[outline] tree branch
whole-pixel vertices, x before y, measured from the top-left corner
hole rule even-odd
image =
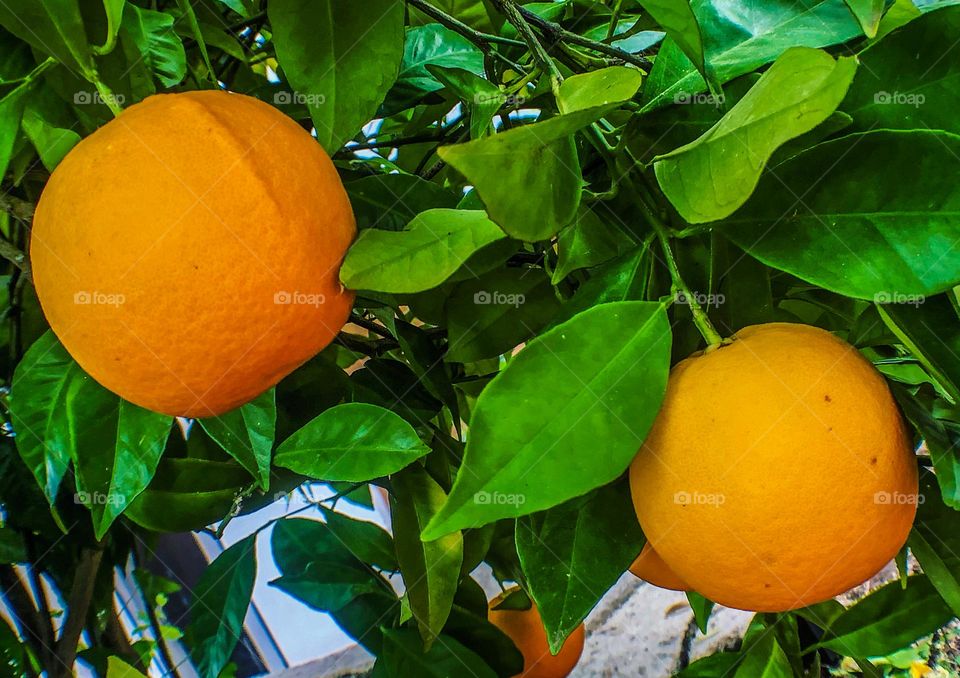
[[[5,597],[11,606],[15,619],[22,626],[26,641],[33,645],[43,667],[51,668],[55,661],[53,650],[53,639],[49,637],[48,624],[41,616],[32,599],[24,583],[12,565],[1,565],[0,570],[0,583],[3,587]]]
[[[532,29],[530,23],[517,5],[511,0],[492,0],[494,5],[506,18],[509,23],[515,27],[530,51],[535,61],[545,73],[549,75],[552,91],[556,97],[563,78],[556,64]]]
[[[81,554],[80,561],[76,569],[73,582],[67,603],[67,615],[55,652],[59,665],[54,675],[68,677],[72,675],[80,637],[83,631],[94,591],[96,577],[103,555],[103,546],[99,545],[92,549],[84,549]]]
[[[481,48],[486,44],[501,44],[511,46],[524,47],[525,43],[521,41],[481,32],[476,30],[452,16],[435,7],[425,0],[408,0],[408,4],[422,12],[439,23],[458,33]]]

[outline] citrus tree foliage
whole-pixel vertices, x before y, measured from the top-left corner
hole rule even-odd
[[[113,568],[139,565],[160,533],[214,527],[295,493],[305,482],[326,482],[337,494],[315,506],[324,520],[289,515],[274,521],[270,547],[281,575],[270,584],[331,617],[377,659],[376,676],[515,675],[522,659],[510,640],[486,621],[487,600],[470,573],[485,561],[500,580],[519,581],[539,607],[552,648],[557,649],[638,555],[644,543],[623,476],[659,409],[671,363],[749,324],[781,320],[820,325],[856,345],[886,375],[919,443],[925,496],[909,546],[924,571],[886,586],[851,607],[831,602],[784,615],[757,614],[740,648],[690,664],[683,676],[819,675],[819,664],[847,655],[868,675],[880,675],[869,659],[896,652],[960,614],[960,463],[954,445],[960,433],[960,181],[960,9],[953,2],[557,0],[364,0],[5,0],[0,5],[0,160],[2,195],[4,437],[0,438],[0,575],[18,626],[0,625],[4,673],[67,675],[78,656],[101,675],[135,675],[167,652],[157,638],[184,636],[199,674],[212,678],[227,669],[257,575],[257,533],[226,550],[201,577],[187,628],[167,626],[162,603],[176,586],[134,569],[150,610],[145,639],[132,646],[119,629],[113,606]],[[351,322],[330,347],[257,400],[221,417],[185,425],[122,401],[85,375],[47,329],[33,290],[26,250],[34,206],[51,171],[74,144],[129,106],[154,93],[218,87],[259,97],[304,125],[335,160],[361,230],[340,271],[343,284],[359,291]],[[390,532],[337,511],[345,502],[369,503],[368,486],[387,490],[393,519]],[[56,633],[47,605],[35,606],[26,581],[40,577],[69,604]],[[704,629],[712,604],[691,594],[699,625]]]

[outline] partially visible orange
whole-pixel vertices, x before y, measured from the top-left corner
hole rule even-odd
[[[547,638],[540,615],[535,605],[526,610],[494,609],[518,588],[514,587],[501,594],[489,602],[489,621],[510,637],[524,657],[524,670],[519,676],[526,678],[563,678],[571,672],[581,657],[584,644],[584,628],[583,623],[567,638],[557,655],[551,655]]]
[[[643,548],[640,554],[629,569],[633,575],[653,585],[666,589],[678,591],[690,591],[689,586],[666,564],[648,542]]]
[[[79,365],[101,384],[134,403],[166,414],[203,417],[223,413],[251,400],[329,344],[348,318],[353,298],[337,279],[341,261],[356,232],[351,207],[332,161],[307,131],[272,106],[250,97],[218,91],[155,95],[131,107],[78,144],[55,169],[38,203],[30,251],[37,294],[51,327]]]
[[[918,499],[918,466],[902,416],[882,375],[852,346],[822,329],[798,324],[774,323],[742,329],[729,344],[680,362],[671,372],[664,401],[649,435],[629,469],[635,510],[645,534],[666,563],[694,590],[719,604],[747,610],[776,612],[807,606],[836,596],[870,578],[894,557],[909,535]]]

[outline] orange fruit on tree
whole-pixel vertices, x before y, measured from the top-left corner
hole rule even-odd
[[[632,574],[646,582],[662,588],[677,591],[690,591],[689,587],[662,559],[648,542],[643,548],[641,552],[629,569]]]
[[[918,489],[917,462],[902,417],[883,377],[855,348],[822,329],[798,324],[774,323],[741,329],[730,344],[692,356],[673,367],[659,415],[630,469],[632,496],[641,526],[663,560],[685,582],[707,598],[730,607],[759,611],[785,611],[824,601],[858,585],[879,571],[903,546],[915,517]]]
[[[250,97],[217,90],[153,96],[131,107],[78,144],[54,170],[36,208],[30,252],[36,289],[44,312],[54,332],[83,369],[104,386],[138,405],[172,415],[203,417],[223,413],[253,399],[329,344],[347,320],[354,297],[339,284],[339,266],[357,231],[350,204],[332,161],[307,131],[272,106]]]
[[[526,678],[563,678],[571,672],[581,657],[584,644],[584,627],[582,623],[569,635],[557,655],[551,655],[545,630],[538,610],[533,604],[527,609],[517,609],[497,608],[509,597],[517,591],[519,587],[514,587],[502,593],[489,602],[488,620],[511,639],[523,655],[524,663],[523,673],[517,675]]]

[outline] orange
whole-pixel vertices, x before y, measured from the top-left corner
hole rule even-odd
[[[246,96],[217,90],[153,96],[135,105],[79,143],[53,172],[36,210],[30,251],[37,294],[52,329],[83,369],[104,386],[138,405],[172,415],[202,417],[224,413],[256,397],[329,344],[348,318],[353,296],[338,283],[339,265],[356,232],[349,202],[332,162],[311,135],[272,106]]]
[[[648,542],[643,548],[640,554],[628,570],[637,577],[649,583],[662,588],[677,591],[686,591],[691,590],[662,559]]]
[[[918,490],[917,464],[901,415],[882,376],[853,347],[823,330],[798,324],[774,323],[742,329],[730,344],[680,362],[671,373],[663,405],[649,435],[629,470],[635,508],[642,528],[659,555],[680,578],[704,596],[726,606],[755,611],[785,611],[827,600],[865,581],[885,565],[905,543],[915,515]]]
[[[489,603],[489,621],[511,639],[524,657],[524,670],[519,676],[526,678],[563,678],[571,672],[579,660],[584,647],[584,627],[582,623],[568,636],[557,656],[550,653],[548,642],[541,618],[535,604],[526,610],[494,609],[519,587],[515,587],[500,594]]]

